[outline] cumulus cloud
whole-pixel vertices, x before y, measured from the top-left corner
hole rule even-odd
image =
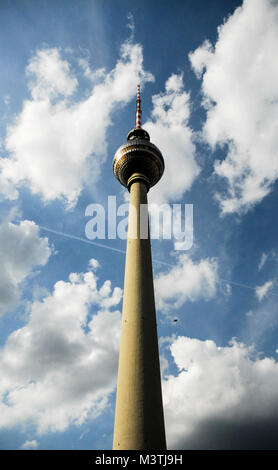
[[[260,301],[265,297],[273,285],[273,281],[268,281],[263,284],[264,285],[258,286],[257,285],[255,292],[258,299]]]
[[[26,70],[29,81],[30,99],[24,101],[22,110],[7,130],[5,145],[7,155],[0,159],[0,172],[1,192],[7,198],[14,199],[18,198],[18,188],[24,184],[35,194],[40,194],[44,201],[50,201],[58,198],[64,200],[69,207],[75,204],[82,189],[89,181],[91,186],[98,178],[102,165],[106,158],[106,138],[107,128],[111,125],[112,113],[117,105],[124,105],[132,99],[136,92],[134,85],[139,82],[143,85],[147,82],[153,80],[153,76],[144,70],[142,47],[127,40],[122,46],[119,60],[111,71],[105,74],[103,70],[91,72],[87,61],[78,64],[86,77],[102,76],[101,82],[93,83],[89,95],[77,100],[74,94],[78,87],[78,80],[71,68],[69,61],[63,58],[63,52],[55,48],[40,50],[31,58]]]
[[[29,320],[23,327],[14,331],[8,338],[0,353],[0,368],[1,380],[0,391],[2,402],[1,406],[0,427],[11,427],[31,423],[36,427],[39,433],[51,431],[62,431],[72,424],[81,424],[89,417],[97,416],[107,404],[108,397],[115,387],[118,355],[121,314],[115,308],[121,299],[121,289],[116,287],[112,290],[109,281],[99,287],[95,272],[90,270],[85,273],[71,273],[68,281],[60,281],[56,283],[52,292],[45,296],[42,300],[33,302]],[[93,260],[90,264],[96,266]]]
[[[51,49],[39,50],[35,56],[31,60],[26,69],[27,76],[30,76],[29,87],[30,92],[34,100],[47,99],[55,98],[60,95],[64,97],[71,96],[76,89],[78,84],[77,79],[73,76],[71,76],[69,63],[61,58],[59,51],[56,48]]]
[[[167,170],[160,181],[152,190],[150,194],[150,201],[156,203],[168,202],[181,199],[185,191],[190,189],[196,177],[198,176],[200,169],[196,161],[195,146],[193,142],[193,133],[188,123],[190,115],[190,95],[184,89],[183,78],[182,74],[172,74],[167,80],[165,86],[165,92],[152,96],[153,108],[150,119],[142,125],[150,134],[152,142],[156,144],[162,152]]]
[[[10,221],[5,221],[0,224],[0,259],[1,263],[0,286],[0,314],[2,314],[15,306],[20,297],[21,287],[24,282],[36,267],[45,265],[50,257],[51,251],[47,238],[41,238],[39,235],[39,227],[33,222],[28,220],[24,220],[17,224]]]
[[[157,308],[165,312],[178,309],[187,301],[195,301],[201,299],[209,300],[215,296],[217,288],[218,274],[218,265],[216,259],[202,259],[198,262],[194,262],[188,255],[184,254],[177,259],[177,264],[166,272],[159,273],[154,282],[156,295]]]
[[[215,173],[227,183],[227,191],[216,195],[223,213],[241,212],[247,210],[263,199],[270,191],[278,176],[278,65],[275,59],[278,45],[278,3],[270,0],[244,0],[243,5],[236,10],[218,30],[218,39],[214,47],[208,40],[190,55],[190,59],[197,76],[202,77],[202,88],[207,115],[203,130],[204,139],[213,147],[227,145],[227,154],[225,160],[215,162]]]
[[[26,450],[26,449],[30,450],[34,450],[38,448],[39,446],[38,442],[35,440],[27,440],[22,444],[21,449]]]
[[[168,444],[168,448],[187,449],[277,449],[278,411],[278,364],[274,358],[268,357],[261,358],[252,348],[233,340],[228,346],[218,347],[214,341],[208,340],[204,341],[185,337],[178,337],[172,343],[170,348],[179,374],[167,376],[163,382],[163,394]]]

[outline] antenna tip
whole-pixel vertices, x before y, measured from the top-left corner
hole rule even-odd
[[[140,91],[140,84],[138,84],[137,87],[137,100],[136,117],[136,128],[140,128],[141,126],[141,117],[142,113],[141,108]]]

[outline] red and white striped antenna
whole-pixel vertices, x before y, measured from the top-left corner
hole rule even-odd
[[[140,90],[140,86],[138,83],[137,88],[137,100],[136,117],[136,128],[141,128],[141,120],[142,114],[141,107]]]

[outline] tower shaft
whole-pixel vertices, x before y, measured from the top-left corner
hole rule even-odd
[[[146,238],[140,237],[141,224],[144,222],[140,218],[140,204],[147,208],[147,188],[143,176],[138,178],[131,178],[135,181],[130,183],[130,203],[128,237],[127,244],[122,318],[122,328],[119,363],[113,446],[113,450],[160,449],[166,449],[166,445],[163,412],[156,318],[153,282],[153,275],[149,232]]]

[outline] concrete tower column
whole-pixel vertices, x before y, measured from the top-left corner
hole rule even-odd
[[[154,295],[151,250],[149,234],[144,240],[140,236],[141,224],[147,221],[140,216],[140,205],[147,207],[147,193],[148,189],[144,177],[137,174],[132,176],[129,181],[133,179],[130,183],[130,200],[129,223],[126,258],[122,320],[122,328],[119,363],[114,433],[113,449],[166,449],[164,422],[163,412],[156,318]]]
[[[164,159],[159,149],[150,141],[150,137],[147,131],[141,128],[140,84],[137,86],[136,127],[128,133],[126,142],[117,149],[113,161],[113,172],[118,181],[130,191],[130,200],[129,223],[126,257],[122,322],[122,330],[119,361],[113,448],[115,450],[166,449],[158,345],[153,279],[150,238],[148,228],[147,205],[147,194],[149,189],[158,183],[164,172]]]

